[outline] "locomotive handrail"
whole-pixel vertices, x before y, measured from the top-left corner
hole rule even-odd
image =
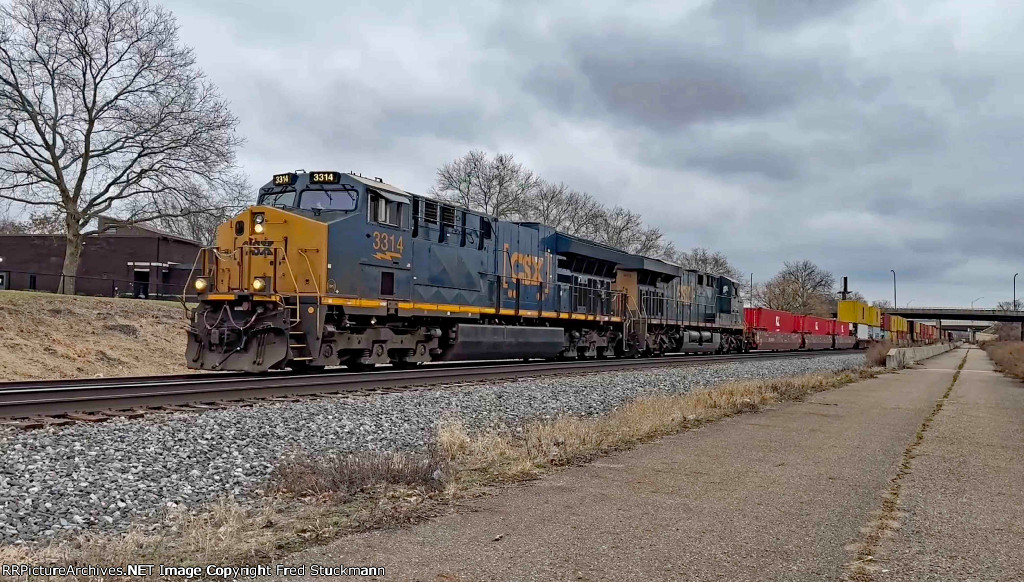
[[[313,271],[311,263],[307,255],[303,249],[299,248],[298,251],[303,257],[311,274],[315,290],[318,298],[318,303],[322,295],[319,289],[316,273]]]
[[[641,298],[641,303],[647,305],[657,303],[661,304],[663,314],[659,319],[667,320],[678,323],[682,322],[691,324],[696,323],[703,325],[709,322],[706,321],[708,313],[717,313],[716,305],[681,299],[676,299],[649,295]],[[691,316],[695,308],[699,308],[700,316],[696,322],[693,317],[688,318],[676,316],[674,317],[665,317],[664,312],[668,311],[666,308],[669,304],[679,306],[691,306]],[[644,315],[650,318],[650,314],[644,309]],[[680,310],[676,310],[677,315]]]

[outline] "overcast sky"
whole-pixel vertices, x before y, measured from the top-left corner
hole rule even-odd
[[[163,1],[178,16],[183,41],[195,48],[201,65],[231,103],[247,141],[240,160],[256,186],[275,173],[300,168],[350,170],[381,177],[413,192],[426,192],[439,165],[474,148],[510,153],[543,176],[587,191],[609,205],[621,204],[640,212],[680,247],[701,245],[725,252],[737,267],[761,281],[773,275],[785,260],[810,259],[841,276],[870,299],[892,299],[892,268],[898,272],[899,305],[969,305],[992,306],[1011,297],[1013,273],[1018,272],[1024,298],[1024,75],[1024,7],[1014,2],[754,0],[559,3],[522,0],[505,2],[205,1]]]

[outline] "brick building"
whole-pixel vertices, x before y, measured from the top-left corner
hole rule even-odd
[[[141,224],[125,226],[101,217],[96,231],[86,236],[76,283],[76,293],[86,295],[152,297],[180,296],[189,283],[189,276],[201,247],[200,243]],[[60,235],[0,235],[0,289],[21,290],[57,291],[60,284],[66,239]]]

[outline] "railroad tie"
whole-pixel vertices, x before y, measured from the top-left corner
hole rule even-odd
[[[104,422],[110,419],[112,416],[104,415],[97,415],[82,413],[68,413],[65,417],[71,420],[85,422]]]

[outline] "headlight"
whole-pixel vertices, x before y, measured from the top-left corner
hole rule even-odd
[[[197,278],[194,282],[194,286],[197,292],[204,292],[208,286],[208,282],[203,278]]]
[[[265,215],[261,213],[258,213],[254,214],[254,220],[255,224],[263,224],[265,221]]]
[[[256,234],[260,234],[264,233],[265,229],[264,225],[261,223],[256,223],[253,228],[253,229]]]
[[[258,292],[263,291],[266,287],[266,282],[260,278],[255,278],[252,283],[252,289]]]

